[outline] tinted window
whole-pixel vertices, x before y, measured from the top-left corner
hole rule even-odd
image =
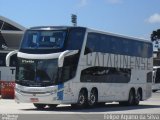
[[[137,41],[125,38],[118,37],[114,36],[107,35],[96,33],[88,33],[86,46],[85,50],[85,54],[86,54],[94,52],[110,53],[114,54],[118,54],[132,56],[143,57],[145,58],[152,57],[152,44],[150,43],[146,43],[141,41]]]
[[[36,87],[49,86],[55,84],[56,84],[57,78],[58,64],[58,60],[56,59],[39,60],[34,60],[22,59],[19,58],[19,64],[17,68],[16,69],[16,82],[21,85]]]
[[[110,68],[108,67],[89,67],[91,68],[84,69],[81,73],[81,79],[80,77],[81,82],[98,82],[113,83],[128,83],[130,80],[131,74],[131,70],[129,69],[112,68],[110,66]]]
[[[75,27],[75,28],[58,29],[52,30],[34,30],[30,29],[27,31],[26,31],[22,41],[21,46],[19,51],[22,52],[36,54],[44,54],[53,53],[62,52],[66,50],[81,50],[85,33],[86,29],[84,28]],[[46,35],[42,34],[42,32],[46,32]],[[54,34],[53,36],[49,33],[53,33]]]
[[[141,50],[141,44],[139,42],[135,41],[136,42],[132,42],[132,47],[133,51],[132,55],[133,53],[133,56],[140,56],[142,51]]]
[[[66,31],[51,31],[45,30],[41,30],[39,31],[28,31],[25,33],[21,47],[21,48],[26,49],[36,49],[34,48],[39,49],[59,49],[63,47],[66,36]]]
[[[111,50],[112,51],[114,51],[114,54],[118,54],[119,52],[120,50],[121,52],[122,47],[121,49],[122,44],[121,46],[122,40],[121,42],[120,38],[112,36],[111,35],[109,40],[110,42],[109,46],[110,44]]]
[[[81,28],[74,28],[70,29],[69,35],[67,43],[67,48],[65,49],[72,50],[81,50],[84,38],[85,33],[85,29]]]
[[[110,40],[109,36],[107,36],[102,34],[98,37],[100,37],[99,48],[100,51],[104,51],[109,52],[111,51],[108,49],[106,48],[109,48],[109,43],[110,45],[109,41],[110,43],[109,38]]]
[[[131,54],[129,52],[131,51],[129,50],[131,47],[129,43],[130,43],[128,40],[124,39],[121,38],[122,43],[124,48],[123,51],[124,54]]]
[[[98,36],[95,34],[88,34],[87,39],[86,47],[85,50],[85,54],[95,52],[96,50],[96,45],[99,46],[97,45],[98,41]]]

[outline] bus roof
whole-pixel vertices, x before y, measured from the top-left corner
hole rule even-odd
[[[116,33],[112,33],[107,31],[98,30],[90,28],[78,26],[74,27],[75,26],[38,26],[29,28],[31,30],[65,30],[71,28],[81,28],[86,29],[90,32],[95,32],[103,34],[111,35],[112,36],[124,38],[129,39],[140,41],[148,42],[149,43],[153,43],[150,41],[145,39],[139,38],[134,37],[120,34]]]
[[[70,28],[82,28],[87,29],[84,27],[80,27],[66,26],[35,26],[37,27],[32,27],[29,29],[34,30],[52,30],[65,29],[63,30]]]

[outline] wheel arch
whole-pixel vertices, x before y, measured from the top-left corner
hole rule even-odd
[[[88,97],[88,89],[85,87],[84,87],[80,89],[79,93],[83,91],[85,91]]]
[[[138,92],[140,92],[141,98],[140,100],[142,101],[143,99],[143,91],[141,87],[139,87],[137,91]]]
[[[133,94],[134,98],[136,95],[136,89],[133,87],[131,87],[128,94],[128,99],[129,97],[129,95],[132,90]]]
[[[136,93],[136,91],[134,87],[132,87],[129,92],[132,91],[133,91],[134,96]]]

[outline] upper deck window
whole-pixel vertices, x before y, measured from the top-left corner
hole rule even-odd
[[[63,47],[65,38],[66,38],[66,31],[56,31],[40,30],[38,31],[30,30],[25,33],[21,47],[24,49],[61,49]]]
[[[114,36],[112,35],[107,35],[98,33],[94,33],[90,32],[92,33],[88,33],[86,46],[85,49],[85,55],[89,53],[97,52],[108,53],[123,55],[134,56],[139,57],[148,58],[152,57],[152,44],[147,42],[140,41],[133,39],[126,38]]]
[[[67,45],[66,49],[71,50],[81,50],[82,48],[82,46],[85,34],[85,30],[83,29],[71,28],[73,29],[70,29],[69,37],[68,38]]]

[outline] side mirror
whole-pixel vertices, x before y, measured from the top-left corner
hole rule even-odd
[[[79,52],[77,51],[79,50],[67,50],[63,52],[62,52],[59,57],[58,60],[58,67],[63,67],[64,60],[65,56],[68,56],[73,55]]]

